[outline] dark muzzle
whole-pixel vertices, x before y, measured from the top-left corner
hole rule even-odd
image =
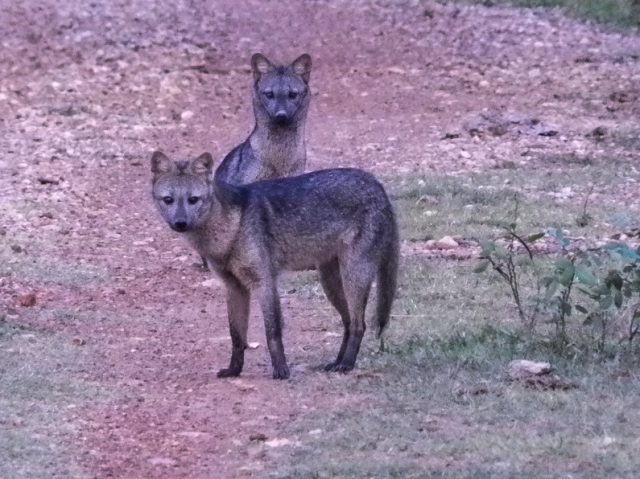
[[[280,112],[277,112],[274,118],[275,122],[280,125],[284,125],[289,123],[290,122],[290,118],[287,114],[287,113],[283,111],[278,111]]]
[[[183,232],[187,231],[188,227],[187,222],[183,221],[177,221],[172,225],[174,230],[178,232]]]

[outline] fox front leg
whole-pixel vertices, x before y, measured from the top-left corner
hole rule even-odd
[[[275,282],[269,282],[258,289],[258,297],[264,318],[267,343],[272,362],[274,379],[288,379],[290,376],[290,371],[286,361],[282,339],[282,317],[279,299]]]
[[[226,369],[221,369],[217,374],[218,377],[234,377],[239,376],[242,371],[244,363],[244,356],[247,345],[247,335],[250,300],[250,291],[245,287],[234,277],[225,278],[227,293],[227,304],[230,333],[232,341],[232,353],[229,367]]]

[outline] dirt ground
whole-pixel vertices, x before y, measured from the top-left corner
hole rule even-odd
[[[261,321],[253,307],[250,340],[260,345],[249,352],[241,379],[218,380],[214,373],[229,362],[230,347],[221,284],[197,266],[198,257],[163,224],[151,206],[149,158],[157,148],[176,158],[192,158],[206,150],[220,159],[252,129],[250,56],[257,51],[278,62],[289,62],[305,51],[313,57],[312,98],[307,135],[310,169],[339,166],[357,166],[382,176],[419,173],[451,174],[505,167],[533,170],[550,158],[618,158],[637,163],[640,102],[640,40],[634,32],[621,32],[568,19],[561,12],[417,2],[353,1],[124,1],[29,1],[0,3],[0,171],[1,233],[18,257],[75,264],[75,280],[56,282],[8,275],[0,280],[0,301],[9,321],[60,333],[85,353],[86,361],[75,366],[74,376],[118,391],[115,399],[69,410],[69,420],[80,425],[73,435],[62,438],[80,451],[75,460],[95,478],[186,477],[244,477],[267,469],[288,453],[282,427],[310,408],[332,408],[334,399],[322,395],[323,384],[347,382],[351,376],[328,375],[318,368],[337,352],[339,321],[328,305],[310,309],[308,299],[293,290],[282,294],[287,323],[286,345],[293,378],[287,382],[272,381]],[[233,451],[235,442],[273,441],[250,458]],[[25,293],[34,293],[37,301],[30,308],[20,305]],[[63,322],[48,311],[72,311]],[[633,184],[626,193],[631,203],[639,200]],[[101,281],[84,279],[86,271],[105,277]],[[340,400],[357,402],[362,399],[351,395]]]

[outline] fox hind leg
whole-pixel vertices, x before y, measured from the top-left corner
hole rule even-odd
[[[267,339],[267,345],[271,358],[273,369],[273,379],[288,379],[290,376],[290,371],[286,361],[282,339],[283,321],[280,303],[275,278],[269,280],[265,280],[263,284],[257,289],[257,295],[262,311],[264,320]]]
[[[375,273],[375,269],[365,256],[358,256],[347,261],[341,262],[339,269],[342,285],[343,296],[347,305],[348,317],[348,323],[345,323],[345,334],[339,355],[336,362],[329,370],[340,372],[348,372],[354,368],[356,360],[366,328],[365,319],[365,310],[371,286]]]
[[[337,357],[335,361],[330,363],[325,366],[325,371],[331,371],[342,362],[349,338],[349,329],[350,322],[348,305],[344,293],[344,292],[338,259],[336,258],[329,262],[319,266],[320,280],[326,295],[330,302],[336,309],[340,315],[344,326],[344,332],[341,346]]]

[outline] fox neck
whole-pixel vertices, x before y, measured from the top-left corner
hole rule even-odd
[[[256,117],[256,125],[249,139],[251,147],[263,164],[275,166],[277,176],[287,176],[296,170],[301,163],[303,168],[306,161],[305,130],[305,117],[287,125],[277,125],[267,121],[260,121],[260,118]]]
[[[209,259],[215,263],[220,263],[228,256],[235,242],[238,235],[241,216],[241,208],[228,202],[218,191],[215,191],[216,199],[207,213],[201,219],[198,226],[186,233],[187,238],[190,243],[202,257]]]

